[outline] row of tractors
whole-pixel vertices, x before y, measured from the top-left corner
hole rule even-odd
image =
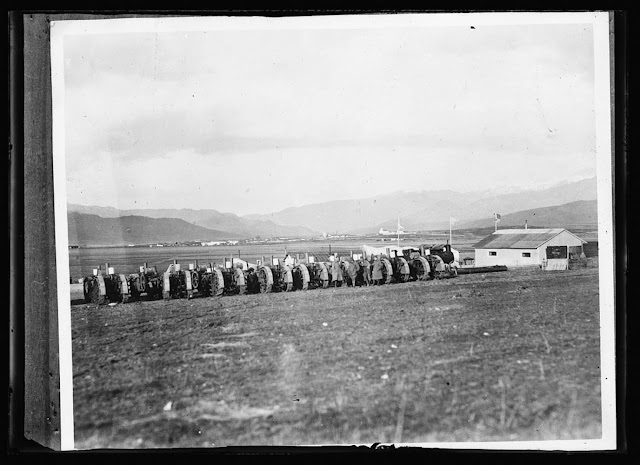
[[[174,260],[164,272],[159,272],[156,266],[149,267],[147,263],[139,267],[139,272],[127,274],[118,273],[107,263],[104,270],[100,267],[93,270],[93,275],[83,278],[84,296],[86,303],[101,304],[139,300],[144,297],[148,300],[160,299],[191,298],[196,296],[209,297],[228,295],[286,292],[331,287],[377,285],[457,277],[456,267],[452,266],[453,257],[445,251],[425,254],[424,247],[370,257],[371,261],[361,254],[330,255],[328,261],[320,261],[306,253],[302,258],[298,255],[294,258],[289,255],[283,260],[271,256],[271,264],[263,257],[255,265],[232,258],[223,260],[222,264],[209,263],[202,265],[195,261],[184,268]]]

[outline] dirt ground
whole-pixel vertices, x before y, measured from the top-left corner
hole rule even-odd
[[[213,447],[239,445],[361,444],[454,441],[579,439],[597,438],[601,436],[598,276],[596,268],[547,273],[537,268],[460,276],[453,279],[359,288],[346,288],[185,300],[137,302],[99,307],[82,303],[72,306],[75,437],[77,448]]]

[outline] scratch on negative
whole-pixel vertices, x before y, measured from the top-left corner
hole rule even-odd
[[[47,281],[46,280],[42,282],[39,282],[35,280],[31,282],[33,282],[33,283],[41,285],[45,285]]]

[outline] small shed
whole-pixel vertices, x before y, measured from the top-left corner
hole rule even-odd
[[[547,262],[547,247],[555,249],[566,247],[566,259],[583,256],[583,246],[586,242],[568,230],[560,228],[546,229],[526,229],[506,229],[496,231],[474,245],[475,253],[475,266],[485,266],[504,265],[509,267],[530,266],[544,266]]]

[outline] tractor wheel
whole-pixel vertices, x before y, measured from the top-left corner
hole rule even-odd
[[[301,264],[297,265],[301,276],[301,289],[303,290],[307,290],[310,279],[310,275],[308,269],[305,265],[301,263]]]
[[[393,269],[391,264],[389,260],[385,258],[381,258],[382,263],[385,267],[386,273],[385,277],[384,284],[388,284],[391,282],[393,275]]]
[[[167,300],[171,299],[172,295],[171,294],[171,281],[170,277],[172,273],[168,271],[164,273],[163,280],[163,297],[166,301]]]
[[[416,274],[416,278],[421,281],[429,279],[430,269],[429,262],[423,257],[419,257],[414,261],[414,265],[417,269]]]
[[[273,276],[272,272],[270,268],[266,266],[262,266],[258,268],[257,274],[260,286],[260,293],[268,293],[272,292],[273,284]]]
[[[212,295],[217,296],[221,296],[224,292],[224,277],[222,272],[217,266],[214,270],[215,275],[212,279]]]

